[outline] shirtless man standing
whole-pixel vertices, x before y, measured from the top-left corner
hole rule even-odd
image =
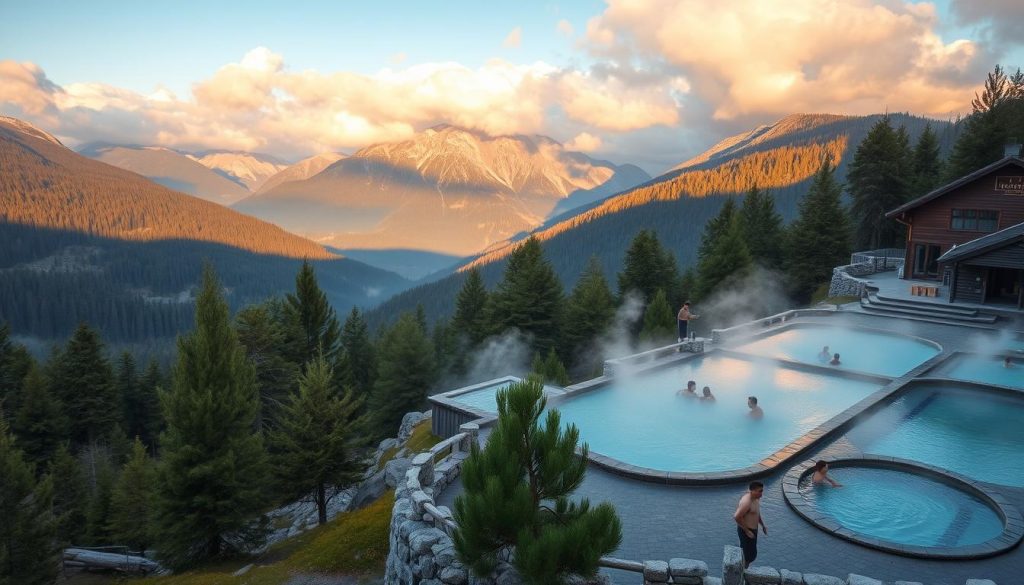
[[[734,515],[741,548],[744,556],[745,567],[749,567],[756,558],[757,554],[757,532],[759,524],[766,536],[767,529],[760,514],[760,502],[764,489],[764,484],[758,481],[754,481],[749,484],[749,491],[741,497],[736,511]]]

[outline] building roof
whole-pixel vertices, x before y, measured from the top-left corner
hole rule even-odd
[[[983,236],[960,245],[955,246],[938,258],[938,262],[944,263],[963,260],[1003,246],[1013,242],[1016,238],[1024,238],[1024,222],[1023,222]]]
[[[987,174],[1005,167],[1012,165],[1024,168],[1024,159],[1012,156],[1007,156],[969,174],[904,204],[897,208],[886,213],[886,217],[890,218],[920,206],[950,192]]]

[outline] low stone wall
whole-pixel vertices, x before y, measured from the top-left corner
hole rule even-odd
[[[883,249],[852,253],[850,264],[834,268],[830,283],[829,292],[829,297],[844,296],[863,296],[865,292],[865,284],[860,278],[869,275],[892,270],[902,270],[905,262],[903,249]]]

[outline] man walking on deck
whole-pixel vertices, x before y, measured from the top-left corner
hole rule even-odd
[[[743,552],[745,567],[749,567],[757,556],[757,536],[758,526],[762,528],[764,534],[767,535],[767,529],[760,514],[760,501],[763,495],[764,485],[758,481],[752,481],[748,487],[748,492],[742,496],[734,515],[741,548]]]

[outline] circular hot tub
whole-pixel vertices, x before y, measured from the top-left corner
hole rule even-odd
[[[993,556],[1016,546],[1024,535],[1024,523],[1018,510],[998,494],[988,492],[975,482],[937,468],[895,458],[866,456],[861,458],[830,461],[830,476],[843,487],[812,484],[813,461],[790,469],[783,481],[784,494],[787,502],[797,513],[817,527],[836,536],[873,548],[904,555],[925,558],[971,559]]]

